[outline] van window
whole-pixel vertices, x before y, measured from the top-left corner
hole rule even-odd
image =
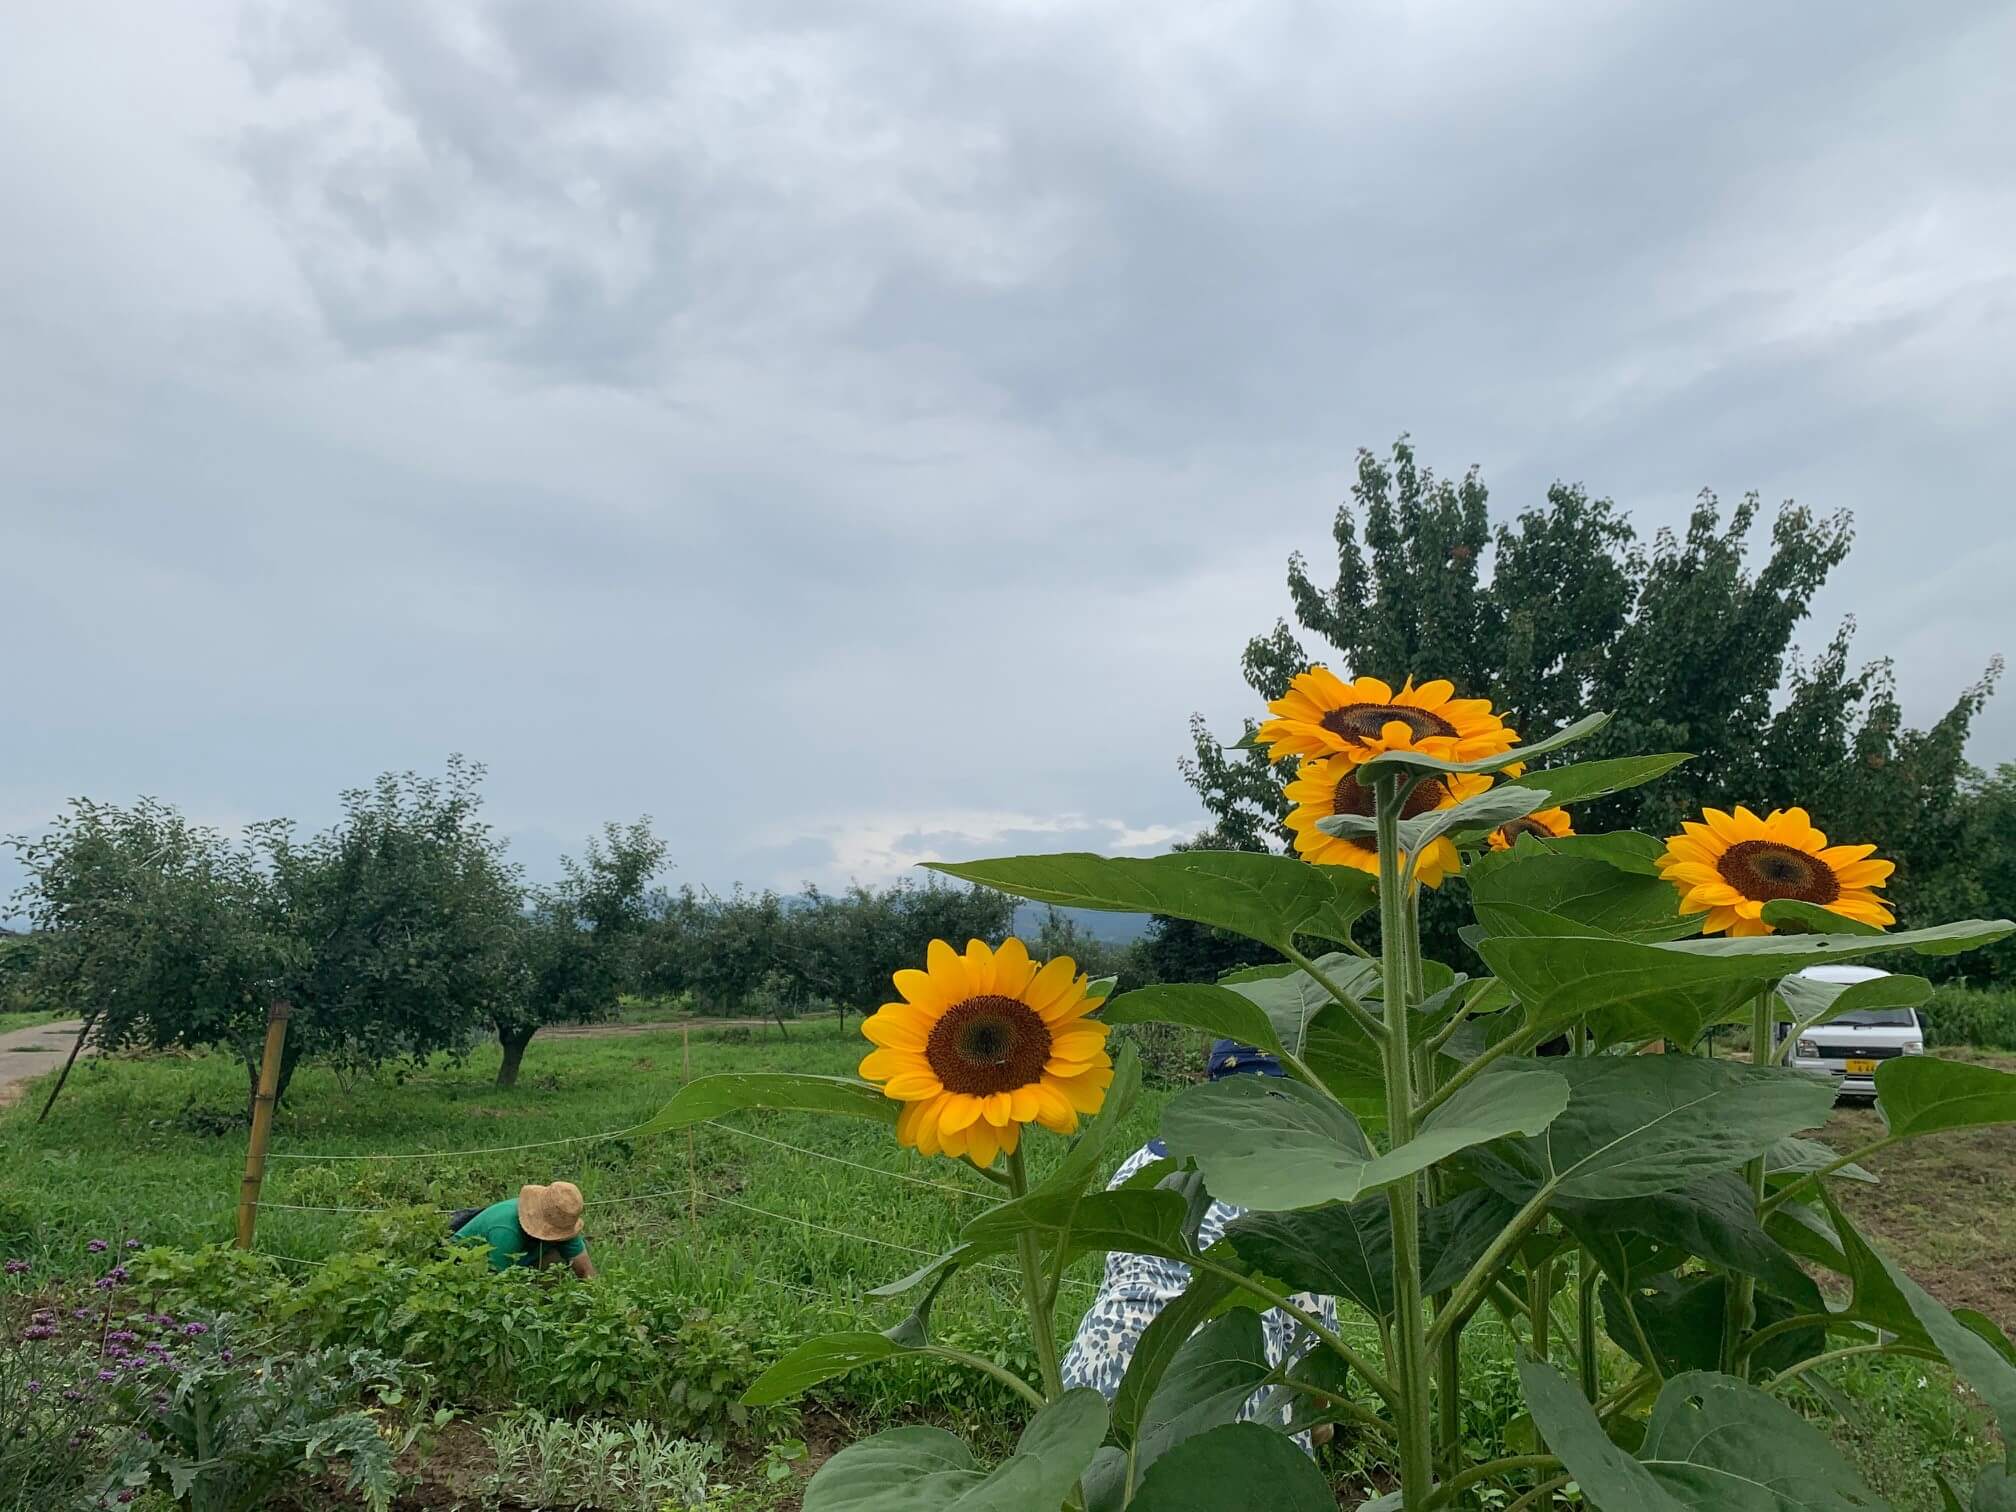
[[[1850,1010],[1832,1022],[1855,1027],[1866,1027],[1907,1028],[1916,1027],[1916,1021],[1913,1011],[1909,1008]]]

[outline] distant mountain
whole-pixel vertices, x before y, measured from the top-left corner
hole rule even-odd
[[[1072,920],[1081,932],[1095,939],[1121,945],[1132,943],[1146,933],[1152,916],[1145,914],[1123,913],[1065,907],[1057,911]],[[1045,916],[1045,904],[1023,903],[1018,906],[1014,919],[1014,932],[1025,939],[1033,938]]]

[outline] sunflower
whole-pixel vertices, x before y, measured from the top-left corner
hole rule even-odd
[[[1374,837],[1333,836],[1316,827],[1319,819],[1339,814],[1374,815],[1373,789],[1358,780],[1356,762],[1340,757],[1302,762],[1296,778],[1284,789],[1293,806],[1285,822],[1293,835],[1296,852],[1317,864],[1346,865],[1376,874],[1380,866]],[[1419,782],[1410,792],[1402,807],[1402,819],[1449,807],[1492,786],[1489,776],[1453,774],[1444,778]],[[1460,859],[1452,841],[1446,836],[1435,839],[1420,856],[1417,879],[1431,888],[1438,887],[1445,876],[1460,869]]]
[[[1098,1112],[1114,1076],[1105,1042],[1110,1027],[1087,1018],[1100,1002],[1087,996],[1088,980],[1067,956],[1038,967],[1021,941],[1010,938],[997,951],[973,939],[962,956],[944,939],[930,943],[926,970],[898,970],[892,980],[902,1000],[884,1005],[863,1022],[863,1032],[877,1047],[859,1063],[862,1077],[882,1084],[885,1096],[905,1102],[896,1127],[899,1140],[927,1155],[941,1153],[990,1168],[998,1153],[1015,1153],[1022,1125],[1033,1120],[1060,1134],[1075,1133],[1079,1115]]]
[[[1295,677],[1286,695],[1268,704],[1274,717],[1259,727],[1258,738],[1269,745],[1271,761],[1291,755],[1314,757],[1344,756],[1356,763],[1387,749],[1411,749],[1450,761],[1466,761],[1497,755],[1512,747],[1518,738],[1483,699],[1455,699],[1453,684],[1443,679],[1416,685],[1410,680],[1396,693],[1386,681],[1362,676],[1347,684],[1323,666],[1317,666]]]
[[[1490,849],[1503,851],[1511,849],[1522,835],[1532,835],[1542,839],[1570,836],[1574,834],[1571,817],[1564,808],[1540,810],[1502,825],[1492,831],[1487,839]]]
[[[1773,933],[1773,927],[1760,918],[1766,902],[1783,898],[1799,899],[1862,923],[1884,927],[1895,918],[1871,890],[1883,886],[1895,867],[1890,861],[1872,860],[1875,845],[1829,846],[1825,834],[1813,827],[1805,809],[1774,810],[1762,818],[1740,805],[1733,812],[1705,809],[1702,822],[1684,821],[1682,834],[1670,837],[1658,864],[1660,873],[1681,892],[1681,913],[1709,910],[1702,932],[1749,936]]]

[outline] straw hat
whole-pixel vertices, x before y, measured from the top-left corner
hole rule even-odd
[[[579,1188],[571,1182],[561,1181],[549,1185],[525,1184],[519,1195],[518,1220],[524,1232],[536,1239],[557,1242],[573,1238],[580,1234],[583,1199]]]

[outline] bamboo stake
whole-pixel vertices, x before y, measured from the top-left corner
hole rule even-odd
[[[285,1036],[292,1005],[278,998],[271,1004],[252,1115],[251,1129],[237,1215],[236,1248],[249,1251],[253,1245],[256,1216],[279,1081]]]

